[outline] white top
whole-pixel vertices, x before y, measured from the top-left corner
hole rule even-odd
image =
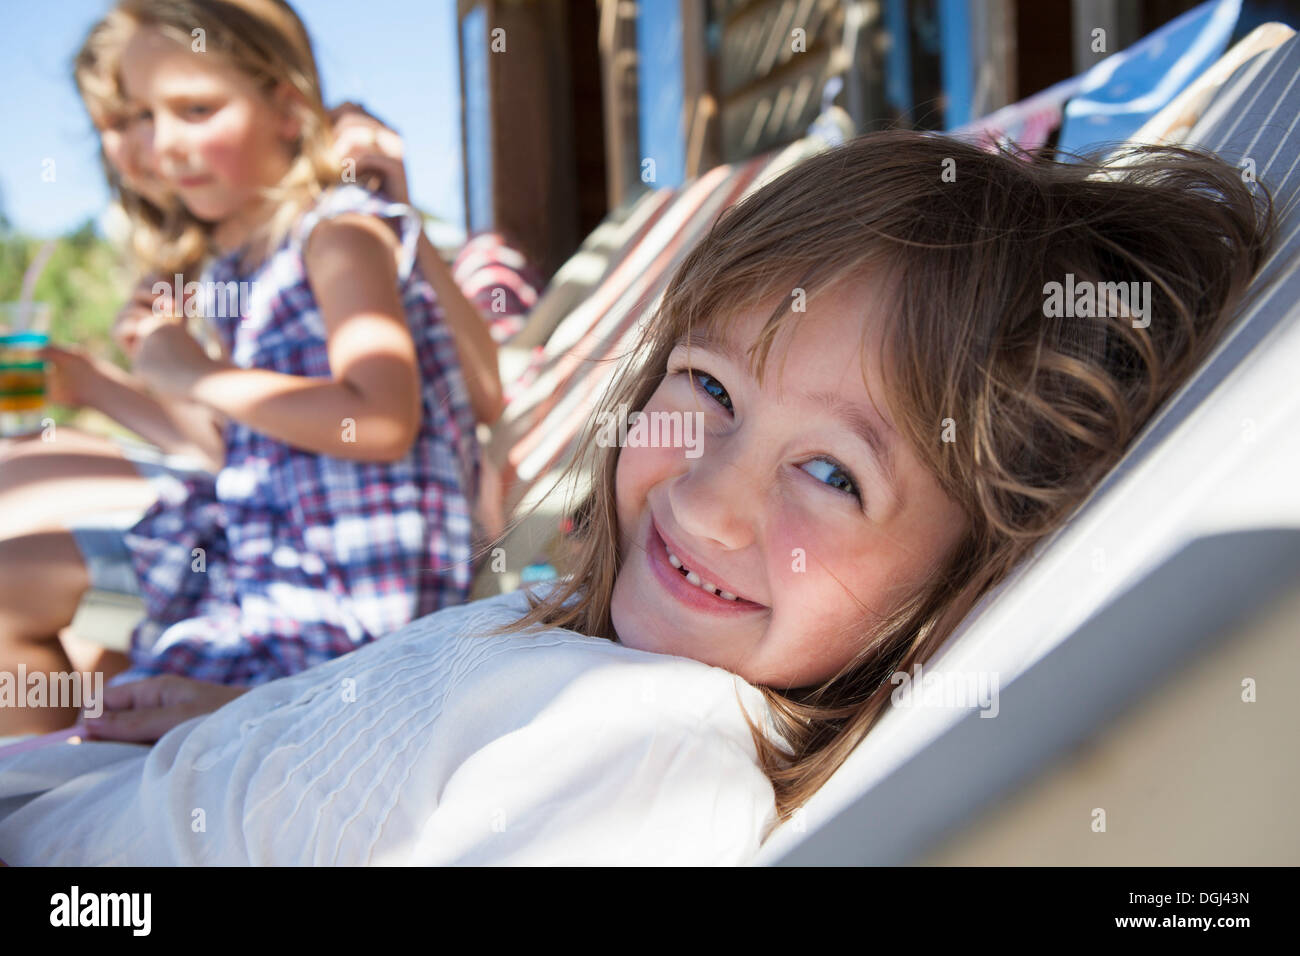
[[[154,746],[99,742],[56,745],[0,759],[0,858],[10,864],[276,865],[349,864],[748,864],[775,816],[773,790],[759,767],[737,694],[759,727],[778,743],[760,691],[732,673],[688,658],[650,653],[559,628],[486,637],[484,632],[517,618],[527,606],[521,591],[436,612],[334,661],[255,688],[218,711],[175,727]]]

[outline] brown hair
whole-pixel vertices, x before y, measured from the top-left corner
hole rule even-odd
[[[936,134],[896,130],[863,135],[802,162],[722,214],[675,272],[662,300],[598,410],[642,409],[665,374],[668,354],[687,333],[725,326],[743,310],[779,301],[750,352],[760,377],[776,330],[799,318],[789,310],[792,289],[802,288],[809,299],[840,281],[868,274],[888,277],[892,292],[882,342],[885,393],[894,424],[941,486],[971,517],[967,533],[905,603],[883,619],[863,624],[860,653],[838,675],[816,686],[784,690],[761,686],[776,727],[792,746],[786,753],[750,723],[761,765],[773,784],[780,821],[786,819],[824,783],[872,726],[892,693],[890,675],[925,662],[979,599],[1079,506],[1162,402],[1197,368],[1232,319],[1235,306],[1273,238],[1273,212],[1268,192],[1247,187],[1234,169],[1213,156],[1175,147],[1131,147],[1113,161],[1062,162],[1004,151],[994,153]],[[595,442],[595,416],[570,470],[591,483],[579,507],[567,578],[514,625],[549,624],[615,640],[610,607],[619,558],[614,478],[618,451]],[[1079,282],[1150,282],[1149,325],[1136,328],[1129,314],[1097,318],[1052,317],[1044,306],[1048,283],[1064,281],[1068,272]]]
[[[121,108],[118,72],[123,51],[134,30],[152,28],[185,47],[191,47],[200,29],[204,47],[259,83],[266,95],[283,83],[297,92],[290,106],[299,121],[299,134],[293,146],[294,159],[282,181],[267,190],[267,197],[281,204],[272,217],[247,244],[245,263],[258,260],[283,239],[297,219],[327,187],[338,181],[340,171],[330,147],[330,126],[322,99],[321,86],[309,35],[294,10],[283,0],[122,0],[92,29],[74,63],[74,75],[93,118],[98,110]],[[133,225],[132,247],[145,270],[170,273],[194,267],[208,252],[209,226],[191,215],[178,200],[163,210],[126,188],[109,168],[110,183],[115,185]]]
[[[100,160],[111,195],[125,212],[130,229],[127,239],[127,252],[134,267],[142,273],[156,269],[185,273],[198,268],[207,251],[208,226],[186,215],[179,202],[161,206],[130,187],[110,162],[101,144]],[[116,66],[136,24],[115,12],[94,24],[74,57],[72,71],[79,94],[96,128],[101,130],[125,119],[127,109],[116,76]],[[164,244],[163,235],[174,233],[168,242]]]

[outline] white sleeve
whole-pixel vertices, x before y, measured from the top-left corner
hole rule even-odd
[[[497,739],[470,755],[451,776],[411,858],[421,865],[745,865],[752,859],[775,812],[771,784],[750,754],[718,732],[690,726],[683,717],[647,711],[584,718],[572,707],[545,712],[526,726]]]

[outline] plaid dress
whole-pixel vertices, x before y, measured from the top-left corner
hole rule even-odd
[[[328,191],[266,262],[241,275],[236,251],[213,262],[204,275],[206,312],[233,364],[305,377],[330,377],[325,325],[307,279],[302,249],[311,228],[322,219],[352,211],[393,221],[402,236],[400,291],[420,364],[423,417],[413,449],[395,464],[350,461],[299,450],[230,420],[225,432],[226,459],[217,475],[158,479],[159,500],[126,535],[148,614],[132,635],[130,669],[113,680],[115,684],[167,672],[228,684],[252,685],[293,674],[395,631],[413,619],[467,600],[471,579],[471,512],[479,478],[479,455],[473,414],[453,343],[432,290],[414,264],[422,224],[413,210],[350,184]],[[219,283],[250,282],[245,314],[225,317]]]

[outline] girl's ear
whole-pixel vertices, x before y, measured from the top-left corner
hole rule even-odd
[[[273,104],[281,117],[279,131],[280,137],[289,142],[296,141],[301,135],[303,126],[302,113],[307,104],[301,93],[291,83],[283,82],[277,85],[273,95]]]

